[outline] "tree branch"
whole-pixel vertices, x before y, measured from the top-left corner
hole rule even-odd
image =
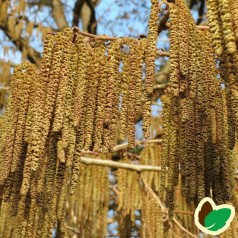
[[[85,0],[76,0],[73,10],[73,18],[72,25],[74,26],[78,26],[79,22],[80,15],[82,7],[85,2]]]
[[[162,31],[167,29],[167,28],[166,24],[169,18],[169,12],[167,12],[160,21],[158,27],[158,33],[159,35]]]
[[[95,158],[91,158],[81,157],[80,160],[81,163],[87,165],[95,165],[111,167],[116,168],[121,168],[129,170],[133,170],[138,172],[147,171],[155,171],[160,172],[161,170],[161,166],[140,165],[117,162],[109,160],[104,160]]]
[[[8,26],[8,17],[4,25],[0,25],[0,29],[4,32],[9,39],[21,52],[25,49],[27,53],[27,57],[30,62],[36,64],[38,68],[39,67],[40,67],[41,58],[41,54],[33,48],[28,44],[27,40],[21,37],[17,38],[15,38],[14,33],[15,32],[11,32]]]
[[[54,19],[56,24],[60,31],[61,31],[65,28],[69,26],[68,25],[63,9],[63,6],[60,0],[52,0],[52,15]]]

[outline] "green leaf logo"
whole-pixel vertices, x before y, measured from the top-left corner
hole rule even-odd
[[[227,221],[230,217],[231,213],[231,209],[227,208],[222,208],[218,210],[214,210],[208,214],[205,218],[205,226],[208,230],[212,231],[216,231],[220,229],[225,226]]]
[[[198,228],[205,233],[212,235],[218,235],[225,231],[229,226],[235,215],[235,209],[233,206],[226,204],[216,206],[214,202],[211,198],[207,197],[203,199],[202,199],[198,205],[198,206],[195,211],[194,216],[195,223]]]

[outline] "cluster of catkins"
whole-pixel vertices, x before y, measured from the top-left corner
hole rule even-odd
[[[71,195],[76,191],[80,191],[78,207],[75,212],[75,218],[78,223],[82,234],[89,237],[90,229],[94,224],[95,219],[102,220],[93,230],[92,238],[96,234],[103,238],[106,228],[107,209],[109,192],[107,179],[108,175],[105,169],[85,168],[80,162],[81,154],[92,151],[100,154],[112,151],[118,140],[128,140],[129,146],[134,146],[135,128],[135,118],[141,110],[142,95],[146,94],[145,106],[143,107],[145,120],[144,127],[145,135],[149,137],[150,125],[149,121],[153,84],[153,76],[156,52],[156,33],[158,6],[157,1],[152,1],[152,8],[148,39],[116,38],[109,41],[102,38],[83,37],[76,28],[68,29],[56,34],[48,34],[45,41],[41,69],[37,70],[34,66],[28,63],[24,63],[16,67],[11,82],[10,96],[6,112],[0,120],[0,163],[1,167],[0,176],[0,237],[8,238],[35,237],[51,237],[53,227],[57,227],[62,231],[64,227],[64,219],[66,211],[67,192]],[[143,70],[145,62],[147,78],[143,80]],[[152,46],[153,53],[147,53]],[[88,229],[84,229],[87,224]],[[88,202],[93,199],[92,203]]]
[[[227,1],[229,0],[207,0],[207,14],[209,26],[212,38],[212,44],[215,52],[219,60],[220,72],[220,76],[223,81],[225,85],[226,102],[228,117],[228,123],[229,143],[230,148],[234,147],[235,139],[235,135],[238,131],[238,2],[235,0]]]
[[[163,234],[163,222],[161,216],[161,209],[158,204],[156,200],[152,198],[148,192],[144,192],[141,188],[142,188],[141,178],[146,182],[147,186],[152,187],[155,191],[159,191],[159,172],[148,171],[144,171],[139,174],[135,171],[126,170],[124,169],[119,169],[115,172],[117,183],[117,215],[118,219],[119,229],[118,229],[120,237],[129,237],[133,228],[137,226],[135,220],[142,219],[143,224],[140,230],[141,234],[140,233],[141,237],[164,237],[162,236],[156,236],[156,229],[158,234]],[[161,145],[156,144],[152,143],[146,143],[140,155],[140,164],[145,165],[149,165],[156,166],[160,165],[161,155]],[[124,152],[122,162],[130,164],[131,163],[135,164],[139,162],[132,157]],[[140,215],[136,216],[136,212],[141,211]]]
[[[209,27],[212,34],[212,42],[215,52],[217,56],[221,56],[225,50],[228,54],[237,54],[238,32],[238,2],[235,0],[207,0],[207,14]]]
[[[64,225],[69,226],[73,228],[80,233],[80,237],[103,237],[106,235],[107,227],[109,196],[108,170],[106,167],[94,165],[89,166],[85,165],[81,165],[79,173],[80,174],[79,181],[75,189],[75,193],[68,197],[66,204],[66,213],[65,218]],[[69,229],[64,229],[62,227],[65,237],[72,237],[76,233]],[[107,158],[105,155],[101,155],[101,159]],[[96,157],[95,155],[91,155],[92,159]],[[88,158],[90,155],[87,155]]]
[[[214,55],[212,48],[211,35],[208,31],[197,28],[188,8],[183,0],[176,0],[174,4],[169,4],[170,20],[171,24],[170,43],[170,60],[171,64],[170,79],[169,85],[167,89],[167,93],[162,99],[164,105],[163,116],[163,148],[161,182],[161,197],[165,189],[165,181],[166,167],[168,167],[168,173],[167,202],[170,209],[170,216],[172,216],[172,212],[174,205],[174,187],[178,182],[179,169],[181,171],[182,187],[184,195],[189,203],[194,202],[196,205],[200,200],[206,196],[212,196],[214,200],[217,204],[223,203],[231,199],[231,189],[230,178],[232,170],[232,162],[231,151],[234,146],[235,137],[232,129],[228,130],[230,126],[230,117],[227,107],[225,97],[225,90],[221,87],[221,83],[216,74],[216,67]]]

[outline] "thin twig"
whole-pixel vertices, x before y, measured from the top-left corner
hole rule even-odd
[[[73,27],[74,32],[76,32],[76,33],[87,37],[99,39],[97,40],[115,40],[119,39],[118,37],[114,37],[106,35],[96,35],[85,32],[80,31],[80,29],[76,27]]]
[[[71,227],[65,224],[64,223],[64,228],[65,228],[77,234],[80,234],[79,229]]]
[[[165,56],[168,57],[170,56],[169,52],[157,51],[156,55],[159,57]]]
[[[168,83],[165,83],[161,84],[157,84],[152,88],[155,90],[161,89],[165,89],[168,85]]]
[[[10,88],[8,87],[0,86],[0,90],[8,90]]]
[[[152,105],[154,105],[162,107],[163,105],[160,103],[156,102],[152,102]]]

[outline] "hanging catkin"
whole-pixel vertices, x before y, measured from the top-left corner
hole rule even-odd
[[[166,168],[167,170],[169,158],[169,141],[170,125],[171,119],[170,121],[171,116],[170,99],[168,96],[163,96],[165,97],[161,98],[163,103],[163,112],[162,116],[163,128],[163,139],[162,150],[161,169],[161,191],[160,193],[162,198],[164,196],[165,188]]]
[[[236,40],[236,45],[238,45],[238,2],[235,0],[231,0],[230,2],[229,0],[230,14],[231,12],[233,27]]]
[[[219,0],[209,0],[206,2],[207,6],[207,14],[209,27],[212,34],[211,34],[213,41],[213,45],[215,52],[218,56],[221,56],[223,52],[222,41],[222,35],[221,20],[219,12]]]
[[[106,99],[106,105],[104,124],[104,136],[103,141],[105,148],[110,151],[112,150],[116,143],[116,137],[115,139],[116,134],[115,131],[116,127],[116,123],[118,116],[118,102],[119,104],[118,88],[117,84],[120,79],[119,74],[120,51],[122,42],[120,39],[111,42],[108,49],[109,70],[108,71],[109,76],[108,81],[108,85]]]
[[[2,164],[4,169],[2,170],[1,175],[0,184],[4,183],[5,179],[9,174],[12,169],[13,174],[14,173],[19,162],[19,157],[21,154],[21,148],[23,141],[25,122],[26,117],[27,113],[28,101],[28,97],[30,82],[30,77],[27,76],[27,71],[32,66],[25,64],[20,66],[15,69],[15,75],[12,79],[11,91],[11,95],[9,101],[9,106],[7,114],[4,116],[8,118],[9,122],[4,134],[6,136],[2,138],[4,142],[3,147],[3,153]],[[20,101],[23,100],[23,105],[25,106],[20,107]],[[20,130],[18,134],[16,129]],[[17,126],[19,122],[20,126]],[[16,139],[16,143],[14,147],[14,145]],[[11,169],[12,163],[13,167]]]
[[[135,76],[136,78],[136,83],[135,87],[136,89],[135,93],[136,99],[136,108],[135,106],[136,115],[136,117],[141,110],[142,102],[141,103],[142,91],[142,83],[143,71],[143,67],[145,55],[146,45],[147,41],[146,38],[143,38],[139,40],[139,41],[136,48],[137,52],[136,62],[137,61]]]
[[[131,79],[130,70],[130,59],[128,55],[130,53],[126,52],[123,52],[122,55],[123,70],[122,75],[122,83],[121,87],[122,95],[122,105],[120,113],[120,125],[119,138],[120,140],[124,140],[126,139],[127,127],[127,119],[129,103],[128,96],[129,98],[129,84]],[[128,44],[128,40],[127,39],[123,41],[124,46]]]
[[[54,118],[53,131],[56,132],[60,131],[62,129],[64,117],[66,94],[67,96],[67,89],[69,78],[69,73],[70,53],[73,53],[70,51],[70,47],[68,47],[64,49],[64,56],[62,60],[62,67],[60,73],[59,71],[60,80],[59,82],[57,96],[55,105]],[[72,44],[70,40],[72,39],[67,39],[67,37],[63,37],[64,41],[64,44],[68,44],[68,45]]]
[[[101,74],[99,75],[98,90],[97,104],[96,113],[95,127],[94,136],[94,151],[98,151],[101,147],[102,145],[103,129],[103,125],[105,113],[105,105],[104,103],[106,99],[107,81],[107,70],[108,64],[107,59],[105,55],[106,51],[105,43],[101,43],[99,58],[100,68]]]
[[[226,0],[219,0],[219,7],[222,24],[223,37],[225,42],[225,44],[227,51],[229,54],[233,54],[236,53],[237,50],[236,45],[236,41],[235,36],[233,31],[232,20],[232,16],[230,10],[230,1]]]
[[[170,52],[171,69],[170,72],[170,84],[168,89],[166,90],[170,93],[175,96],[178,96],[179,92],[179,47],[179,39],[177,34],[178,30],[178,24],[176,24],[178,15],[177,12],[177,8],[173,5],[171,5],[170,8],[171,28],[170,45],[171,45]]]
[[[136,93],[137,79],[136,68],[138,67],[137,64],[137,52],[138,44],[139,43],[131,41],[133,42],[129,42],[130,51],[129,55],[130,61],[130,67],[131,75],[129,84],[128,89],[130,93],[129,94],[128,99],[129,101],[127,118],[128,124],[128,143],[129,147],[133,147],[135,144],[135,126],[136,110],[135,106],[137,102],[136,99]]]
[[[90,64],[88,70],[88,74],[87,76],[90,80],[88,89],[87,102],[87,108],[85,120],[85,135],[84,150],[90,150],[90,149],[92,145],[92,140],[94,124],[94,116],[96,108],[97,89],[98,85],[98,80],[97,73],[98,67],[97,58],[99,55],[100,50],[98,50],[98,45],[97,47],[98,42],[93,43],[91,43],[96,45],[92,45],[90,51],[91,55],[90,60]]]
[[[151,106],[153,93],[154,79],[155,69],[156,47],[158,32],[157,34],[158,26],[158,18],[159,10],[158,1],[156,0],[152,0],[151,3],[151,10],[149,24],[149,31],[147,40],[146,55],[145,54],[146,74],[145,85],[144,94],[145,102],[143,106],[143,131],[145,139],[150,137],[151,112]]]

